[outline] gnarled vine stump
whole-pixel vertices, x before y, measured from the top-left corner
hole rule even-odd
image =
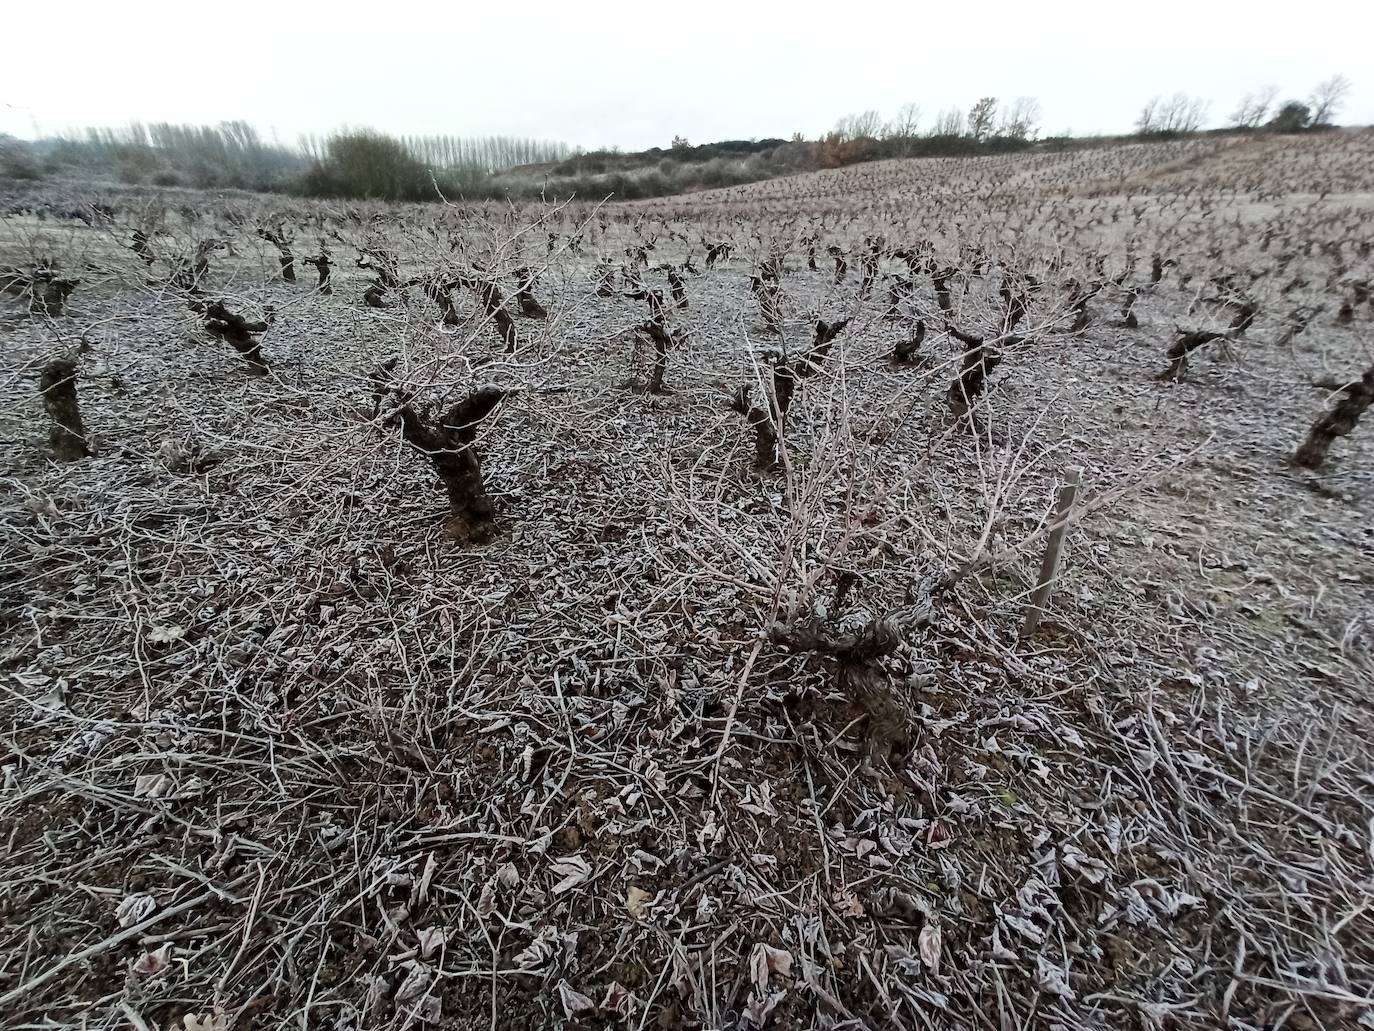
[[[193,310],[204,314],[206,331],[213,336],[223,340],[236,350],[246,361],[252,374],[265,375],[269,371],[267,363],[261,353],[260,341],[255,336],[268,330],[269,324],[264,321],[250,321],[230,311],[221,300],[205,305],[193,300],[190,305]]]
[[[475,446],[479,427],[490,416],[507,392],[491,385],[476,389],[464,399],[437,416],[422,415],[415,409],[409,396],[403,395],[393,417],[400,426],[403,440],[427,457],[444,486],[448,504],[447,532],[457,541],[478,543],[489,539],[494,531],[495,506],[487,492],[480,458]],[[391,370],[383,366],[373,377],[384,385],[389,382]]]
[[[1325,461],[1332,443],[1339,437],[1352,433],[1363,414],[1374,401],[1374,366],[1370,367],[1361,378],[1343,387],[1334,406],[1317,419],[1310,429],[1306,439],[1293,456],[1294,464],[1308,468],[1319,468]]]
[[[80,411],[76,387],[77,366],[71,358],[57,358],[45,365],[40,375],[40,386],[45,410],[50,420],[49,443],[55,460],[65,462],[76,461],[90,455]]]

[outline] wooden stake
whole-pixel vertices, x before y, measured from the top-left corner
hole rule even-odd
[[[1055,524],[1048,536],[1042,560],[1038,585],[1032,595],[1020,635],[1022,639],[1030,638],[1035,633],[1058,571],[1064,537],[1067,527],[1066,517],[1074,504],[1081,476],[1081,469],[1072,466],[1067,472],[1066,482],[1059,490],[1054,520]]]

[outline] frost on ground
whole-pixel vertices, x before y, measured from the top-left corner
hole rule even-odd
[[[1,558],[0,1020],[5,1026],[161,1029],[488,1027],[1374,1027],[1374,772],[1369,745],[1374,633],[1374,425],[1336,436],[1315,471],[1290,462],[1312,425],[1371,368],[1371,133],[1238,138],[999,158],[887,162],[638,205],[384,207],[52,185],[7,193],[0,263],[79,279],[60,315],[33,310],[19,287],[0,310],[4,415]],[[64,356],[74,361],[86,457],[54,462],[42,370]],[[1018,637],[1063,481],[1079,476],[1060,575],[1034,637]],[[282,281],[284,255],[333,269]],[[1215,338],[1174,355],[1186,332]]]

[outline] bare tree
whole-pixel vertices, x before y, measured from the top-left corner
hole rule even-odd
[[[1278,96],[1279,88],[1273,84],[1262,87],[1259,91],[1245,94],[1230,117],[1232,124],[1238,128],[1257,129],[1265,123],[1271,108]]]
[[[878,111],[871,109],[858,114],[845,116],[838,121],[834,130],[842,141],[864,138],[876,138],[882,130],[882,120]]]
[[[921,114],[921,106],[914,102],[907,102],[899,107],[894,118],[884,128],[884,138],[908,140],[916,137],[918,133]]]
[[[1352,87],[1350,81],[1343,75],[1338,74],[1318,84],[1312,94],[1309,102],[1312,112],[1311,125],[1316,126],[1331,125],[1345,102]]]
[[[453,281],[444,281],[439,275],[429,275],[408,280],[404,287],[419,286],[422,293],[436,304],[440,309],[443,325],[454,326],[461,324],[461,314],[452,295],[457,283]]]
[[[1158,123],[1160,102],[1160,97],[1155,97],[1147,101],[1136,120],[1136,127],[1138,132],[1144,136],[1159,131]]]
[[[1180,91],[1165,99],[1156,96],[1146,104],[1137,120],[1137,130],[1143,135],[1163,134],[1174,135],[1197,132],[1201,128],[1206,118],[1208,102]]]
[[[1191,97],[1179,91],[1173,95],[1163,108],[1165,132],[1190,133],[1198,131],[1204,123],[1209,103],[1201,98]]]
[[[1005,113],[999,129],[999,134],[1015,140],[1031,140],[1038,134],[1041,114],[1041,106],[1035,98],[1023,96],[1017,98]]]
[[[949,108],[939,114],[932,129],[931,135],[937,137],[956,137],[961,135],[964,123],[964,114],[957,108]]]
[[[852,118],[852,130],[854,138],[875,138],[881,133],[882,121],[879,111],[870,109]]]
[[[653,346],[654,356],[646,388],[650,394],[664,394],[668,391],[664,384],[667,354],[669,350],[678,346],[678,340],[667,325],[661,301],[648,320],[636,328],[636,333],[649,340]]]
[[[974,139],[980,141],[987,139],[992,133],[995,122],[997,103],[997,97],[982,97],[972,107],[967,115],[968,135]]]

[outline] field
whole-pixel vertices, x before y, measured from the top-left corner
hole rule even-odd
[[[658,1027],[663,1028],[1374,1028],[1374,426],[1363,425],[1295,463],[1311,426],[1374,380],[1374,131],[1147,143],[1063,154],[888,161],[661,200],[553,205],[312,203],[244,194],[63,185],[0,189],[0,265],[13,268],[0,306],[0,770],[0,1027],[113,1029]],[[1062,561],[1036,630],[1021,634],[1047,543],[1065,529]],[[305,257],[329,261],[329,293]]]

